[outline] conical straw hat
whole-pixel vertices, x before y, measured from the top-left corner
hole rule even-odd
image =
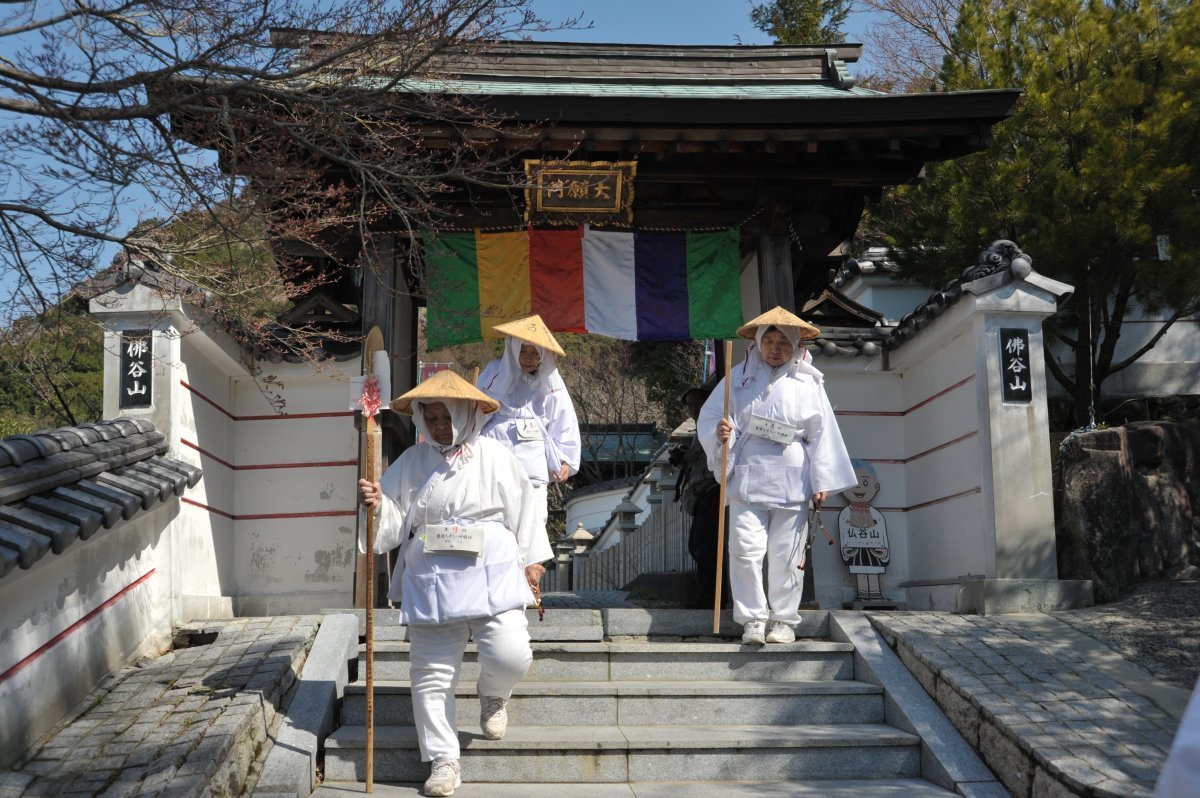
[[[430,402],[452,399],[465,399],[478,401],[485,413],[495,412],[499,407],[499,403],[475,387],[451,370],[447,369],[438,372],[412,389],[391,402],[391,408],[397,412],[412,415],[412,402],[419,400]]]
[[[549,350],[561,358],[566,354],[538,314],[529,317],[493,326],[493,330],[508,335]]]
[[[796,327],[801,330],[801,340],[808,340],[818,338],[821,330],[780,306],[776,307],[749,321],[737,330],[738,337],[755,340],[757,327],[781,326]]]

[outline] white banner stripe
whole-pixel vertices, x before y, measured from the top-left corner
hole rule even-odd
[[[626,340],[637,340],[637,331],[634,233],[593,231],[589,228],[585,230],[583,241],[585,321],[588,332]]]

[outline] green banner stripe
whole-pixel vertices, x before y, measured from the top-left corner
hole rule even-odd
[[[689,323],[690,335],[694,340],[735,338],[737,329],[742,323],[740,288],[740,233],[738,227],[714,233],[687,232],[687,258]]]
[[[431,350],[459,344],[483,341],[481,324],[476,243],[474,234],[439,234],[426,232],[424,237],[427,293],[426,329],[427,349]]]

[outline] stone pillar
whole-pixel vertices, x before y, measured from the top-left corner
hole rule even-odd
[[[555,592],[571,592],[571,559],[576,545],[568,538],[563,538],[554,543],[555,557]]]
[[[619,589],[630,582],[635,577],[638,565],[636,561],[637,553],[635,545],[636,517],[641,509],[626,497],[614,510],[621,535],[621,572],[614,580],[614,587]]]

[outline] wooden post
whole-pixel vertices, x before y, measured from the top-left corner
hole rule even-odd
[[[722,578],[724,565],[725,507],[726,500],[729,442],[727,438],[722,444],[721,469],[719,488],[718,528],[714,610],[713,621],[713,634],[719,633],[722,598]],[[729,418],[730,402],[730,365],[732,358],[732,340],[724,342],[724,392],[723,419]]]

